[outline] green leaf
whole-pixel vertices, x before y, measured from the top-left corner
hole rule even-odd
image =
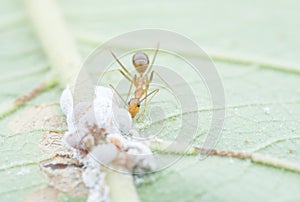
[[[58,3],[66,19],[67,25],[76,40],[77,46],[83,58],[101,43],[114,36],[127,31],[145,28],[157,28],[168,29],[188,36],[206,50],[214,61],[224,84],[226,99],[226,115],[224,129],[216,147],[217,151],[244,153],[252,155],[243,159],[218,154],[201,160],[195,155],[184,156],[174,165],[160,172],[142,177],[143,183],[137,183],[138,192],[142,201],[287,201],[299,201],[300,173],[300,89],[299,42],[300,28],[299,14],[300,4],[296,1],[272,1],[266,0],[258,2],[224,1],[165,1],[114,1],[100,2],[96,0],[63,0]],[[61,91],[60,86],[51,86],[38,94],[35,98],[24,104],[16,106],[0,118],[0,201],[16,201],[29,200],[38,190],[42,190],[48,186],[48,180],[39,169],[39,162],[52,156],[39,147],[45,133],[56,129],[65,130],[64,120],[59,109],[58,102]],[[0,101],[0,113],[13,105],[14,100],[28,93],[49,78],[51,65],[35,33],[23,2],[18,0],[0,2],[0,59]],[[200,131],[193,144],[200,147],[205,139],[205,135],[208,129],[211,113],[209,97],[200,81],[189,80],[192,86],[199,90],[197,94],[200,105]],[[170,127],[160,137],[171,141],[173,133],[177,131],[176,122],[168,117],[165,121]],[[61,194],[60,201],[81,201],[84,199]],[[155,123],[144,128],[146,132],[154,128],[160,123]],[[166,107],[171,107],[174,102],[168,99]],[[159,98],[153,105],[162,104]]]

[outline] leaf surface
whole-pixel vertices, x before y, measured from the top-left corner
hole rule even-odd
[[[201,161],[195,156],[185,156],[177,163],[161,172],[142,178],[143,183],[137,185],[140,198],[145,201],[254,201],[300,201],[300,173],[295,169],[283,169],[282,164],[294,164],[300,168],[300,87],[299,45],[300,25],[299,1],[277,1],[243,2],[232,0],[224,2],[216,1],[165,1],[113,1],[101,2],[94,0],[63,0],[58,2],[66,19],[67,24],[75,38],[82,56],[85,57],[102,42],[118,34],[132,30],[146,28],[159,28],[172,30],[187,36],[196,42],[212,56],[223,82],[226,96],[226,115],[224,129],[216,149],[222,151],[246,152],[261,155],[280,164],[272,166],[255,163],[249,159],[243,160],[229,157],[211,156]],[[33,192],[47,186],[47,180],[39,169],[39,162],[49,156],[38,147],[43,136],[47,131],[58,128],[63,129],[63,118],[58,105],[61,88],[57,86],[47,90],[9,115],[0,120],[0,201],[21,201]],[[49,63],[33,30],[22,1],[13,0],[0,2],[0,45],[0,71],[0,110],[4,109],[17,98],[29,92],[51,75]],[[196,94],[200,104],[200,130],[194,142],[195,146],[201,146],[207,132],[211,114],[211,107],[209,96],[201,82],[190,79],[190,85],[199,90]],[[170,141],[178,128],[175,121],[167,117],[164,121],[169,127],[159,136]],[[171,107],[174,103],[171,99],[164,102],[166,108]],[[158,123],[145,127],[145,131],[154,129]],[[60,200],[83,200],[62,196]],[[164,104],[158,99],[153,105]],[[161,61],[172,62],[162,56]],[[179,63],[171,64],[180,67]],[[124,62],[130,64],[129,60]]]

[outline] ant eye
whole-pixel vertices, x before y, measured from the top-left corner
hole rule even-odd
[[[138,107],[140,107],[140,104],[137,104]]]

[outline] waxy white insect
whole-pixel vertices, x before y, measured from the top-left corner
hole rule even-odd
[[[137,141],[125,135],[131,131],[132,119],[128,111],[119,107],[117,102],[113,95],[113,91],[109,88],[98,86],[95,87],[95,98],[90,102],[85,102],[79,103],[74,106],[73,97],[68,85],[63,92],[60,101],[62,111],[67,117],[68,130],[65,134],[62,141],[68,147],[73,149],[76,156],[84,165],[82,177],[84,182],[90,191],[88,200],[89,202],[98,201],[109,201],[108,192],[108,188],[104,183],[104,176],[101,172],[101,164],[111,165],[116,169],[121,167],[131,172],[135,172],[150,171],[155,169],[155,163],[150,148],[143,142]]]

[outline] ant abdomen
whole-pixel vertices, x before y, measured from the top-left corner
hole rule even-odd
[[[134,66],[138,73],[142,74],[147,70],[149,63],[149,59],[147,55],[147,54],[139,52],[139,53],[134,54],[132,60]]]

